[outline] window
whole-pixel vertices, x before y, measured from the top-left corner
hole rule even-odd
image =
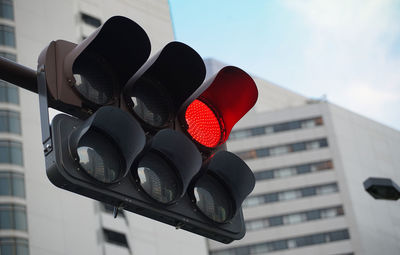
[[[254,173],[256,181],[257,180],[271,179],[274,178],[274,170],[266,170],[268,171],[256,172]]]
[[[20,173],[8,172],[0,172],[0,196],[14,196],[24,198],[25,196],[25,192],[24,175]]]
[[[4,46],[15,47],[15,35],[14,28],[10,26],[6,25],[0,25],[0,44]]]
[[[271,217],[268,219],[269,225],[270,226],[284,225],[283,224],[283,217],[281,216],[277,216],[275,217]]]
[[[5,237],[0,237],[0,254],[9,255],[29,255],[28,240],[26,239],[21,238]]]
[[[0,102],[6,102],[8,103],[19,104],[18,88],[15,86],[8,83],[4,81],[0,80]]]
[[[291,145],[291,151],[293,152],[302,151],[306,149],[306,144],[303,142],[299,142],[301,143],[296,143]]]
[[[81,18],[84,23],[94,27],[99,27],[101,24],[101,20],[92,16],[87,14],[81,13]]]
[[[301,190],[303,198],[304,197],[312,196],[316,195],[316,191],[315,187],[308,187],[306,188],[305,188]]]
[[[27,230],[26,207],[22,205],[6,204],[0,204],[0,229],[11,229],[25,231]]]
[[[14,18],[13,5],[12,0],[0,0],[0,17],[5,19],[14,20]]]
[[[261,149],[257,149],[256,152],[256,157],[265,157],[270,155],[269,149],[267,148],[263,148]]]
[[[20,142],[4,140],[0,140],[0,163],[6,163],[10,164],[23,165],[22,152],[22,145]]]
[[[0,133],[3,132],[13,133],[17,134],[21,134],[20,116],[19,112],[6,110],[0,110]]]
[[[103,233],[106,241],[110,243],[129,248],[127,240],[125,234],[121,233],[106,229],[103,229]]]

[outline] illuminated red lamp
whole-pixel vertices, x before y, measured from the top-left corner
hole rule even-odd
[[[257,100],[258,94],[257,88],[255,83],[251,76],[239,68],[232,66],[227,66],[222,69],[213,77],[204,83],[200,88],[200,95],[186,108],[185,115],[185,119],[187,127],[187,131],[192,138],[200,144],[208,148],[214,148],[222,144],[227,140],[232,129],[235,124],[253,107]]]

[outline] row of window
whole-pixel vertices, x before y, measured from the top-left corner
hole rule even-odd
[[[25,231],[27,230],[27,228],[26,207],[22,205],[8,204],[0,204],[0,229],[4,230],[5,229],[9,230],[11,229]]]
[[[12,0],[0,0],[0,17],[5,19],[14,20],[13,2]]]
[[[211,252],[210,255],[245,255],[260,254],[274,251],[290,249],[307,246],[332,242],[350,239],[349,233],[347,229],[340,230],[334,231],[315,234],[293,238],[262,243],[223,250]]]
[[[328,184],[306,187],[295,189],[277,192],[270,193],[251,196],[245,199],[243,203],[243,207],[251,207],[269,203],[292,200],[301,198],[305,197],[322,195],[335,193],[338,192],[338,187],[336,183],[330,183]]]
[[[306,141],[290,144],[254,149],[246,151],[236,152],[236,154],[244,160],[264,157],[275,156],[296,152],[308,150],[312,150],[320,148],[327,147],[328,143],[326,138],[316,140]]]
[[[19,104],[19,100],[18,89],[17,87],[6,82],[2,80],[0,80],[0,102],[4,102],[8,103]]]
[[[245,138],[255,136],[265,135],[274,133],[298,129],[312,128],[313,127],[323,125],[323,121],[322,117],[315,117],[317,118],[299,120],[269,125],[264,126],[245,129],[232,131],[229,138],[231,140],[236,140]]]
[[[321,219],[330,218],[340,216],[344,214],[343,207],[341,206],[337,206],[333,207],[305,211],[283,215],[269,217],[265,218],[246,221],[246,231],[253,231],[267,228],[276,226],[296,224],[299,223]]]
[[[0,133],[3,132],[18,134],[21,134],[21,132],[20,113],[15,111],[7,110],[0,110]]]
[[[23,198],[25,197],[25,191],[24,176],[22,173],[10,172],[0,172],[0,196],[13,196]]]
[[[14,27],[0,24],[0,45],[11,47],[15,47],[16,46],[15,37],[15,31]]]
[[[14,164],[17,165],[23,165],[22,146],[21,142],[5,140],[0,140],[0,163]]]
[[[27,255],[29,254],[28,241],[27,239],[22,238],[4,237],[0,237],[0,254],[3,255]]]
[[[327,161],[316,162],[312,163],[297,165],[286,167],[274,169],[260,171],[254,172],[255,179],[259,181],[260,180],[273,179],[282,178],[314,172],[318,171],[329,170],[333,169],[333,164],[331,160],[327,160]]]

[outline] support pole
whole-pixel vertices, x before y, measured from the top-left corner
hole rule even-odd
[[[35,93],[38,93],[37,78],[36,71],[25,66],[19,64],[13,61],[7,59],[3,57],[0,57],[0,79],[11,83],[21,88],[23,88]]]

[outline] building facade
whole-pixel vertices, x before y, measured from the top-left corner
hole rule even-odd
[[[400,158],[398,154],[400,147],[400,132],[353,113],[323,100],[310,100],[278,87],[269,89],[273,84],[256,79],[260,94],[256,107],[237,124],[228,141],[228,149],[243,158],[254,172],[256,179],[255,189],[243,204],[243,208],[247,232],[244,239],[225,245],[209,240],[210,255],[217,255],[280,254],[284,255],[317,254],[347,255],[352,254],[398,254],[400,246],[398,241],[400,237],[399,204],[395,202],[375,200],[363,190],[362,182],[370,176],[389,177],[400,182]],[[280,102],[272,103],[278,97]],[[214,62],[213,66],[222,67]]]
[[[127,212],[121,212],[115,220],[110,208],[93,200],[57,188],[47,179],[42,148],[38,98],[37,94],[17,88],[0,80],[0,254],[15,255],[29,255],[111,254],[115,255],[134,254],[207,254],[206,239],[155,221]],[[111,16],[120,15],[130,18],[143,27],[148,34],[152,45],[152,55],[166,44],[174,39],[170,16],[168,0],[117,0],[109,1],[85,0],[0,0],[0,54],[36,70],[38,54],[53,40],[62,39],[74,42],[80,42]]]

